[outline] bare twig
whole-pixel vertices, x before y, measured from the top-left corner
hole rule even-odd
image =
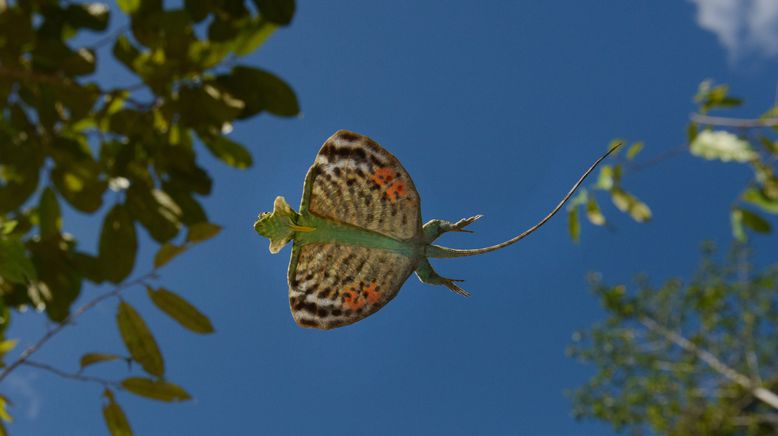
[[[648,316],[641,316],[638,321],[647,328],[661,335],[673,343],[685,350],[692,353],[704,362],[715,371],[727,379],[750,391],[752,395],[778,411],[778,395],[767,389],[755,383],[749,378],[726,364],[720,360],[714,355],[706,350],[702,349],[684,337],[677,333],[664,327]]]
[[[58,324],[52,329],[48,331],[32,345],[23,351],[17,359],[6,367],[0,373],[0,383],[14,370],[19,366],[25,363],[35,353],[53,337],[59,333],[66,327],[70,325],[83,314],[103,301],[113,297],[119,296],[122,291],[127,288],[144,283],[150,279],[156,277],[156,270],[153,270],[135,279],[122,283],[112,290],[100,295],[89,301],[70,314],[62,323]]]
[[[626,169],[631,173],[636,173],[675,157],[687,151],[689,147],[685,144],[682,144],[667,150],[655,157],[643,162],[635,163],[628,162]]]
[[[98,383],[104,386],[110,386],[121,390],[121,386],[118,382],[92,376],[88,376],[78,373],[69,373],[47,364],[29,360],[25,360],[22,364],[26,366],[37,368],[54,374],[60,377],[74,380]]]
[[[703,124],[727,127],[752,128],[767,127],[773,127],[778,126],[778,118],[750,119],[746,119],[722,117],[711,116],[697,113],[692,113],[690,116],[691,120]]]

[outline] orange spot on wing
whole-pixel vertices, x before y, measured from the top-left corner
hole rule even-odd
[[[407,195],[407,191],[406,186],[404,182],[400,180],[396,180],[385,192],[386,197],[393,203],[400,199],[405,197]]]
[[[380,167],[376,168],[371,178],[373,182],[382,187],[388,185],[391,181],[395,179],[396,174],[393,168],[387,167]]]
[[[348,309],[354,311],[363,307],[367,304],[373,305],[380,300],[382,296],[382,294],[377,283],[373,282],[364,287],[350,286],[343,289],[343,305]]]
[[[367,302],[372,305],[379,301],[381,298],[381,293],[378,286],[377,282],[371,282],[364,290],[367,294]]]
[[[347,288],[343,290],[344,298],[343,303],[346,308],[353,311],[357,310],[365,305],[365,299],[360,296],[359,292],[351,288]]]

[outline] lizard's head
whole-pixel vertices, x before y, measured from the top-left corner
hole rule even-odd
[[[270,239],[270,253],[276,253],[294,237],[294,218],[296,214],[281,195],[275,199],[273,213],[265,212],[261,213],[254,225],[254,229],[261,235]]]

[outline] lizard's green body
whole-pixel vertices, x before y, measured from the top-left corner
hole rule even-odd
[[[428,284],[443,285],[462,295],[470,295],[454,283],[460,280],[443,278],[433,270],[427,258],[449,258],[475,255],[497,250],[512,244],[536,230],[557,212],[600,161],[606,157],[613,149],[596,161],[583,175],[559,204],[542,220],[523,233],[503,243],[479,249],[463,250],[447,248],[431,244],[443,234],[450,231],[469,232],[463,228],[479,219],[479,215],[453,223],[442,220],[431,220],[422,226],[419,197],[409,176],[396,158],[367,137],[346,131],[338,131],[325,142],[306,178],[300,212],[294,212],[282,197],[276,197],[273,213],[261,213],[254,226],[258,233],[270,239],[270,251],[274,254],[289,242],[293,242],[292,256],[288,272],[290,304],[295,320],[302,326],[328,329],[353,323],[375,312],[394,297],[411,272],[415,272],[421,281]]]

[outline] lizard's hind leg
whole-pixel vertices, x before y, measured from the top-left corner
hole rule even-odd
[[[462,282],[463,280],[450,279],[444,278],[437,274],[433,269],[429,262],[426,258],[420,261],[415,271],[417,276],[420,280],[422,282],[426,284],[439,285],[443,285],[452,291],[462,296],[469,297],[470,293],[458,286],[455,282]]]
[[[424,241],[428,244],[432,242],[444,233],[449,232],[461,232],[472,233],[472,230],[466,230],[463,228],[483,217],[481,215],[477,215],[469,218],[462,219],[454,223],[444,220],[434,219],[424,224],[423,229]]]

